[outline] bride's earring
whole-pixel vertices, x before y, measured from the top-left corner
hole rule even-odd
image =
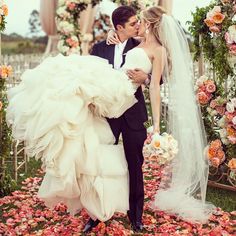
[[[149,34],[149,30],[148,27],[145,31],[146,34]]]

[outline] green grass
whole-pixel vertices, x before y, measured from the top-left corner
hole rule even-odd
[[[236,192],[213,187],[208,187],[207,194],[207,201],[211,202],[216,206],[221,208],[225,211],[229,212],[234,211],[236,210]]]

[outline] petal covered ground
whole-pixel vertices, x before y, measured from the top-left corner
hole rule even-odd
[[[80,235],[83,228],[89,217],[84,210],[74,217],[70,216],[67,212],[66,206],[60,204],[53,210],[48,209],[44,204],[37,196],[37,193],[43,174],[40,170],[36,177],[29,178],[24,181],[22,189],[14,192],[9,196],[0,199],[0,235],[6,235],[13,236],[17,235],[46,236],[61,236]],[[221,236],[236,235],[236,211],[229,213],[218,209],[210,219],[208,224],[192,224],[172,215],[165,214],[164,212],[158,211],[154,212],[150,207],[154,195],[160,181],[161,175],[160,167],[153,163],[146,161],[144,165],[145,191],[145,201],[143,221],[146,230],[141,234],[135,234],[138,235],[175,236],[179,235],[194,236]],[[117,214],[107,222],[101,223],[92,231],[90,235],[112,235],[116,236],[135,235],[131,229],[127,217],[121,214]]]

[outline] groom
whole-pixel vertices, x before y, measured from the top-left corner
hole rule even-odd
[[[127,213],[132,227],[134,231],[141,231],[143,228],[142,219],[144,199],[143,172],[142,171],[143,157],[142,152],[143,144],[146,137],[146,130],[143,124],[148,118],[144,99],[141,87],[140,85],[135,94],[138,102],[124,113],[121,117],[112,119],[107,119],[115,138],[115,144],[118,144],[120,134],[122,134],[124,150],[128,165],[130,189],[129,190],[129,210]],[[132,37],[137,36],[139,26],[135,10],[131,7],[127,6],[119,6],[112,14],[112,21],[119,39],[121,43],[117,45],[107,45],[105,41],[95,44],[91,54],[97,56],[107,59],[112,66],[116,69],[118,69],[124,64],[127,51],[128,51],[137,46],[140,43]],[[143,83],[148,79],[148,75],[140,70],[135,71],[131,71],[132,79],[136,82]],[[90,219],[84,228],[84,232],[88,232],[100,222],[98,220],[94,221]]]

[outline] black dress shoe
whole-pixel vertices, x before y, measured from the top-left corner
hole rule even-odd
[[[135,227],[136,230],[134,231],[139,232],[143,231],[144,227],[142,223],[143,222],[136,222]]]
[[[88,222],[86,224],[83,230],[83,233],[87,233],[91,231],[92,229],[93,228],[97,226],[100,222],[98,219],[96,220],[95,221],[90,218]]]
[[[136,224],[132,223],[131,224],[131,229],[135,232],[137,232]]]

